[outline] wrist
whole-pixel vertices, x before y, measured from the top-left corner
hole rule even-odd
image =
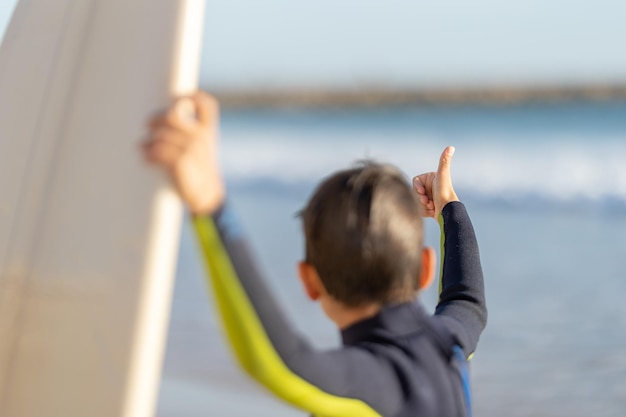
[[[208,216],[213,214],[224,204],[226,192],[224,186],[221,184],[214,188],[201,199],[186,202],[189,211],[192,216]]]
[[[447,196],[438,203],[436,209],[436,214],[441,213],[446,206],[447,205],[452,202],[458,202],[460,201],[456,193],[452,192],[451,194]]]

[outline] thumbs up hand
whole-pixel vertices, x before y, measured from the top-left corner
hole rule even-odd
[[[419,197],[423,212],[423,217],[432,217],[437,218],[439,214],[445,205],[450,202],[459,200],[453,188],[450,170],[451,161],[455,150],[453,146],[447,146],[441,155],[438,168],[436,172],[430,172],[419,175],[413,178],[413,186]]]

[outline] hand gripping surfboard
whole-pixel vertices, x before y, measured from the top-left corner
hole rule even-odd
[[[198,0],[20,0],[0,47],[0,417],[79,417],[146,416],[153,415],[161,368],[181,219],[181,206],[162,175],[144,164],[139,147],[149,115],[166,106],[173,95],[194,91],[197,85],[204,2]]]

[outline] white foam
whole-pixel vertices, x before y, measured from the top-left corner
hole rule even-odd
[[[359,137],[337,134],[331,137],[317,133],[298,133],[279,132],[265,136],[239,133],[226,138],[223,143],[223,159],[226,173],[230,180],[241,181],[268,179],[284,183],[315,182],[332,171],[350,166],[355,160],[370,158],[395,164],[410,176],[436,169],[440,153],[447,144],[456,145],[457,151],[453,163],[453,176],[456,187],[485,196],[514,197],[519,194],[530,194],[557,200],[581,198],[593,199],[614,198],[626,201],[626,145],[617,138],[607,137],[593,141],[578,137],[555,137],[535,138],[528,142],[518,137],[508,138],[457,139],[457,143],[451,143],[445,138],[420,136],[412,138],[395,134],[392,138],[366,133]]]

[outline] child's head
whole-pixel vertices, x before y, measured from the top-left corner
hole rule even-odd
[[[423,253],[422,219],[417,196],[401,172],[392,166],[367,162],[363,166],[335,173],[321,183],[302,212],[306,245],[306,263],[314,267],[327,293],[346,307],[357,307],[373,303],[380,304],[405,302],[414,298],[417,290],[426,285],[421,278]]]

